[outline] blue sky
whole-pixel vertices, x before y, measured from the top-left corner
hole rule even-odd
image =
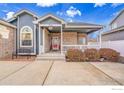
[[[11,17],[11,15],[22,9],[27,9],[32,11],[38,15],[39,16],[41,16],[48,13],[52,13],[60,17],[65,19],[67,21],[77,21],[88,22],[93,23],[106,25],[107,24],[118,14],[120,10],[124,8],[124,4],[117,3],[112,4],[108,3],[109,4],[101,3],[95,3],[97,4],[91,3],[65,3],[67,4],[61,3],[62,4],[51,3],[47,4],[49,3],[44,4],[46,3],[32,3],[28,4],[30,3],[25,4],[17,3],[19,4],[13,3],[9,3],[11,4],[0,4],[0,18],[4,18],[6,20]]]
[[[41,16],[48,13],[52,13],[67,21],[71,22],[76,21],[78,21],[90,23],[94,23],[98,24],[107,25],[119,12],[121,10],[124,8],[124,4],[122,3],[57,3],[26,3],[16,3],[2,4],[1,2],[0,7],[0,18],[3,19],[7,20],[7,19],[11,18],[13,14],[14,14],[18,11],[22,9],[25,9],[33,11],[36,14],[40,17]]]

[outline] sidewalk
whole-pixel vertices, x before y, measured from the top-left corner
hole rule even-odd
[[[94,62],[96,63],[90,62],[92,63],[84,62],[72,62],[54,61],[37,61],[35,62],[0,62],[0,85],[124,85],[124,64],[118,63],[112,63],[108,62],[104,63],[100,63]]]

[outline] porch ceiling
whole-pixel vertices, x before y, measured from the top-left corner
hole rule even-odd
[[[72,29],[68,28],[69,29],[65,28],[64,31],[67,32],[65,31],[74,32],[81,32],[89,34],[90,33],[100,30],[101,29],[95,28],[81,28],[83,29],[79,28],[72,28],[74,29],[70,28]]]
[[[90,33],[100,30],[100,28],[63,28],[63,32],[80,32],[89,34]],[[61,29],[60,27],[50,27],[53,29],[49,29],[49,27],[46,28],[51,32],[61,32],[60,28]]]

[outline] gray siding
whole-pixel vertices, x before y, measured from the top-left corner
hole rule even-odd
[[[17,26],[17,19],[10,22],[10,23],[16,26]]]
[[[39,27],[37,25],[36,30],[36,54],[40,53],[39,52]]]
[[[117,27],[123,26],[124,24],[124,12],[115,20],[114,20],[110,26],[112,26],[112,24],[116,23],[117,25]]]
[[[124,31],[117,31],[119,32],[110,33],[112,34],[107,34],[102,36],[102,41],[113,41],[120,40],[124,40]]]
[[[17,38],[16,36],[15,39],[17,43],[16,48],[17,48],[16,51],[17,49],[19,54],[20,53],[26,52],[27,48],[28,50],[30,49],[32,52],[33,53],[36,51],[36,54],[40,53],[39,52],[39,28],[40,27],[36,26],[36,31],[34,31],[34,26],[33,21],[37,19],[38,18],[35,18],[32,16],[26,13],[24,13],[20,15],[17,17],[18,18],[10,22],[12,24],[17,26],[17,30],[16,28],[17,32],[16,34]],[[33,42],[34,44],[34,41],[36,45],[33,44],[33,46],[33,47],[26,47],[26,48],[24,47],[20,47],[20,31],[23,26],[30,26],[32,28],[33,32]],[[42,30],[41,33],[41,46],[42,44],[42,37],[43,39],[42,34]],[[35,46],[36,48],[36,49],[35,51],[34,48]],[[36,36],[34,36],[34,34],[35,32],[36,34],[35,33]],[[34,38],[36,37],[36,41]],[[18,25],[19,23],[19,27]]]
[[[62,24],[60,22],[52,18],[48,18],[40,22],[42,24]]]
[[[32,28],[33,32],[33,47],[20,47],[20,38],[17,39],[19,39],[18,43],[19,47],[19,52],[22,53],[27,51],[27,48],[29,51],[29,48],[31,52],[34,53],[35,52],[34,49],[34,41],[35,43],[34,38],[34,31],[35,33],[34,28],[33,20],[34,20],[33,16],[30,15],[26,13],[22,13],[24,14],[19,15],[19,26],[18,30],[19,28],[18,32],[19,30],[18,35],[19,38],[20,34],[19,36],[20,32],[20,31],[23,26],[28,26]]]

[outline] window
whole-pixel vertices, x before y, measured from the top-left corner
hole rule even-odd
[[[84,44],[82,45],[86,44],[86,38],[84,37],[80,37],[79,40],[79,44]]]
[[[117,23],[113,23],[112,25],[112,29],[118,28],[117,27]]]
[[[20,46],[29,47],[31,47],[33,44],[33,34],[32,36],[33,32],[32,30],[29,26],[25,26],[21,28],[20,37]]]

